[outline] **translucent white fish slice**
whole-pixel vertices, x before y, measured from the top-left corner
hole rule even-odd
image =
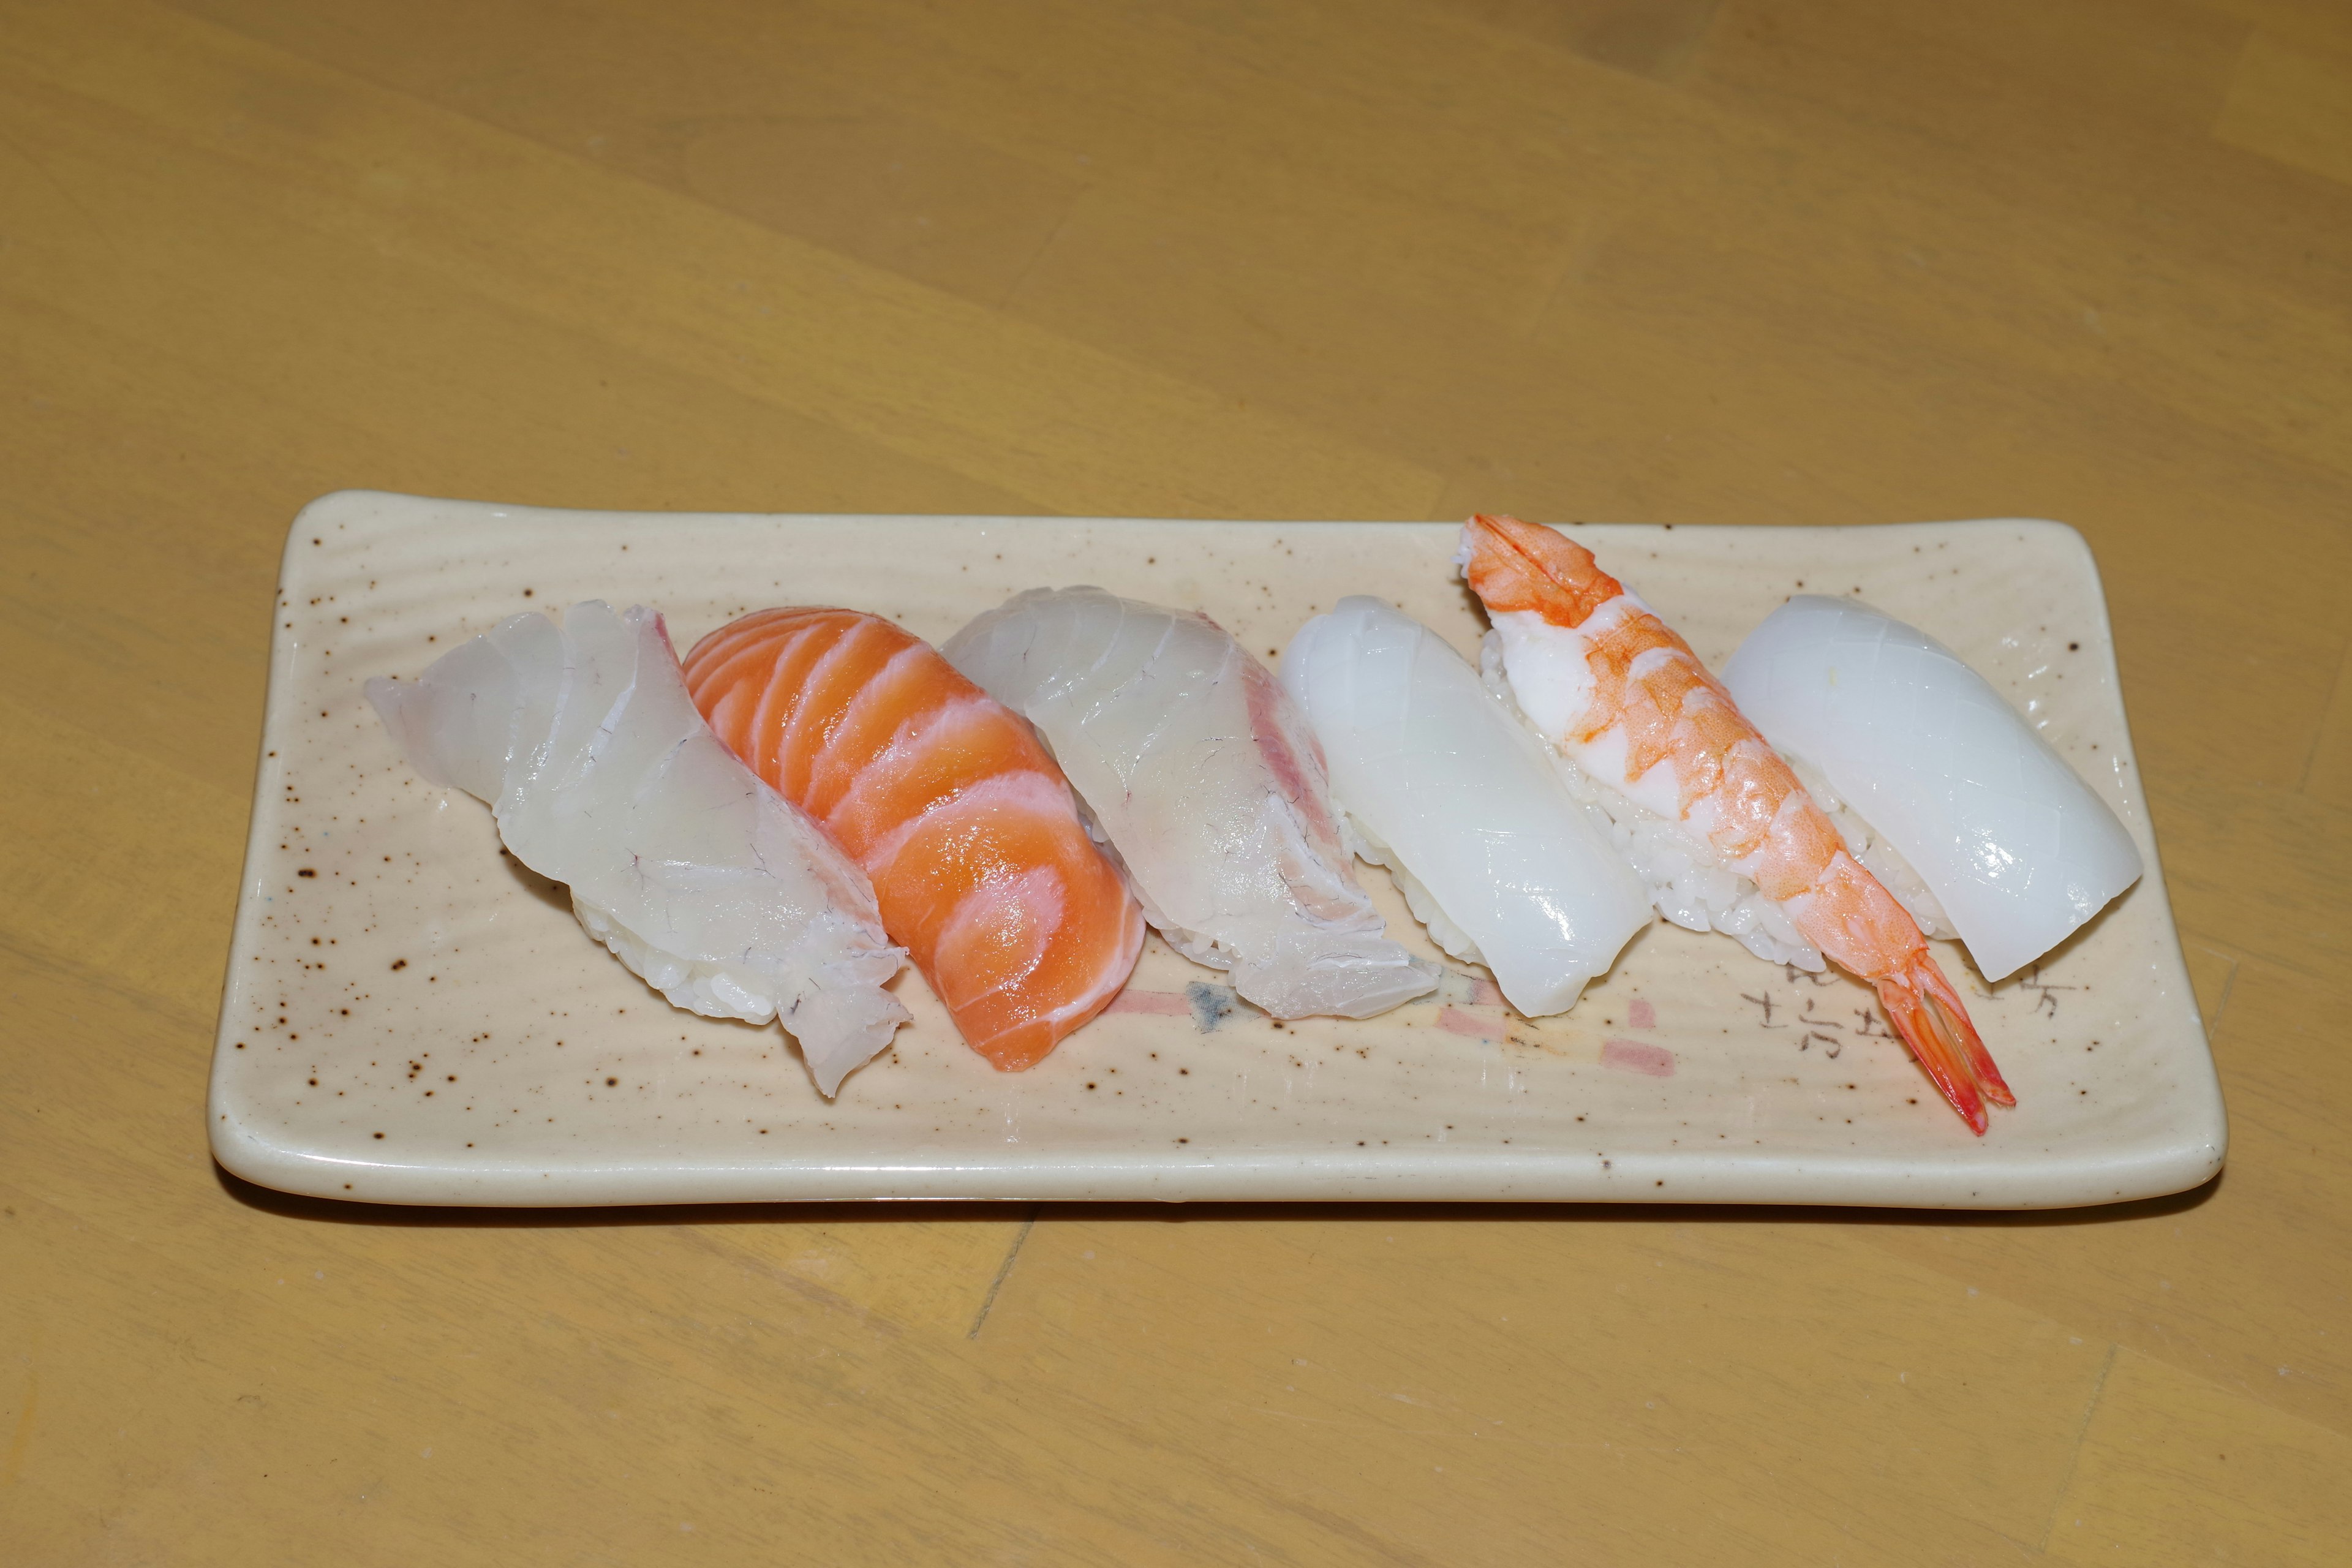
[[[1241,995],[1276,1016],[1371,1016],[1434,988],[1437,971],[1385,936],[1384,921],[1353,879],[1312,735],[1272,675],[1208,617],[1118,598],[1097,587],[1029,591],[974,620],[940,649],[960,671],[1036,726],[1124,869],[1149,921],[1186,957],[1231,973]]]
[[[659,616],[639,606],[620,615],[593,600],[571,608],[561,626],[541,614],[520,615],[442,657],[413,682],[374,678],[365,690],[405,757],[431,783],[461,788],[491,805],[503,842],[526,867],[569,886],[581,925],[675,1005],[704,1015],[761,1023],[782,1016],[824,1095],[885,1047],[908,1014],[883,987],[905,958],[883,935],[870,881],[803,813],[756,778],[711,733],[691,703]]]
[[[1772,747],[1817,769],[1849,806],[1892,846],[1926,883],[1983,974],[2000,980],[2042,955],[2137,880],[2144,868],[2129,836],[2106,805],[1985,679],[1938,642],[1914,627],[1853,601],[1805,595],[1790,600],[1753,631],[1725,668],[1721,679]]]
[[[1530,1016],[1565,1012],[1654,915],[1643,883],[1567,788],[1542,744],[1482,686],[1479,674],[1433,632],[1377,599],[1350,596],[1297,633],[1280,661],[1282,683],[1303,708],[1329,763],[1333,795],[1371,858],[1391,867],[1416,915],[1449,953],[1486,963],[1511,1005]]]

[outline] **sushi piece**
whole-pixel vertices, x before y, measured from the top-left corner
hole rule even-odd
[[[824,1094],[887,1046],[907,1012],[882,986],[900,970],[905,954],[887,941],[870,882],[803,814],[762,784],[717,740],[694,709],[659,616],[640,606],[619,614],[592,600],[554,619],[521,614],[443,656],[414,680],[370,679],[365,691],[405,758],[431,784],[459,788],[490,804],[503,843],[527,868],[569,887],[580,924],[676,1006],[760,1025],[781,1016]]]
[[[1465,525],[1459,563],[1491,619],[1490,655],[1518,707],[1542,737],[1580,771],[1611,814],[1704,872],[1730,879],[1734,914],[1754,904],[1780,918],[1804,944],[1874,984],[1892,1021],[1940,1092],[1979,1136],[1987,1127],[1986,1101],[2008,1107],[2015,1101],[1911,915],[1848,851],[1832,824],[1684,641],[1633,594],[1597,566],[1591,552],[1552,529],[1482,514]]]
[[[1433,631],[1377,599],[1356,596],[1307,624],[1283,652],[1280,679],[1304,710],[1328,760],[1334,796],[1366,858],[1390,867],[1414,913],[1446,952],[1487,965],[1507,999],[1530,1017],[1565,1012],[1654,915],[1644,886],[1610,842],[1606,817],[1597,826],[1569,792],[1548,752],[1515,715],[1482,688],[1478,673]]]
[[[1852,602],[1806,595],[1790,600],[1752,632],[1723,669],[1723,684],[1776,750],[1799,767],[1811,767],[1859,817],[1895,873],[1890,888],[1911,876],[1989,980],[2000,980],[2045,953],[2137,879],[2143,868],[2138,851],[2115,815],[1987,681],[1932,637],[1897,620]]]
[[[1270,673],[1208,617],[1117,597],[1097,587],[1028,591],[975,619],[941,648],[954,667],[1036,726],[1121,864],[1150,924],[1189,959],[1232,973],[1235,991],[1274,1016],[1370,1016],[1435,988],[1438,970],[1386,938],[1383,921],[1354,879],[1330,804],[1324,763],[1296,707]]]
[[[1140,952],[1144,919],[1112,866],[1087,834],[1066,781],[1024,723],[958,673],[928,644],[877,616],[841,609],[792,608],[751,613],[705,637],[688,655],[684,673],[696,703],[721,740],[765,781],[813,816],[873,879],[886,931],[905,945],[971,1047],[1002,1071],[1030,1068],[1108,1003],[1124,984]]]

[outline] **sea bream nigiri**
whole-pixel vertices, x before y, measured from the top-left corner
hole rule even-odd
[[[616,615],[600,601],[573,605],[560,624],[541,614],[518,615],[439,658],[415,680],[370,679],[365,691],[408,762],[432,784],[460,788],[489,804],[504,844],[529,868],[569,886],[580,924],[675,1005],[709,1016],[763,1023],[781,1015],[824,1094],[885,1047],[908,1013],[883,986],[901,969],[905,954],[887,942],[870,881],[806,816],[753,776],[712,734],[689,699],[660,617],[644,607]]]
[[[1680,637],[1622,584],[1600,569],[1590,552],[1553,529],[1484,514],[1465,525],[1459,564],[1494,624],[1489,645],[1516,704],[1542,738],[1598,789],[1613,817],[1637,817],[1654,837],[1672,842],[1684,860],[1737,883],[1734,908],[1753,890],[1807,945],[1874,984],[1892,1020],[1930,1079],[1974,1132],[1986,1131],[1985,1101],[2009,1107],[2015,1101],[1909,912],[1850,854],[1829,819]]]
[[[1026,591],[970,623],[940,650],[958,669],[1037,726],[1124,868],[1151,924],[1183,955],[1232,974],[1236,992],[1274,1016],[1370,1016],[1435,988],[1438,970],[1386,937],[1384,921],[1355,880],[1331,805],[1325,761],[1293,700],[1265,667],[1206,616],[1121,598],[1095,586]]]
[[[720,739],[764,781],[813,815],[874,880],[885,929],[906,947],[971,1047],[1003,1071],[1030,1068],[1108,1003],[1124,984],[1140,952],[1144,919],[1114,868],[1088,836],[1065,777],[1025,724],[958,672],[929,645],[881,617],[837,608],[789,608],[753,612],[703,637],[684,662],[692,698]]]
[[[1487,965],[1507,1001],[1528,1017],[1565,1012],[1654,916],[1643,882],[1616,852],[1607,829],[1569,791],[1540,742],[1480,683],[1478,673],[1433,631],[1378,599],[1351,595],[1300,629],[1282,654],[1281,680],[1304,710],[1328,761],[1334,797],[1364,857],[1389,867],[1413,913],[1448,953]]]

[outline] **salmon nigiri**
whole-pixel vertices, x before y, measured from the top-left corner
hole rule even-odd
[[[1144,917],[1117,871],[1088,836],[1066,778],[1026,725],[958,672],[929,645],[884,619],[846,609],[795,608],[753,612],[703,637],[683,665],[692,699],[719,738],[764,781],[815,818],[873,879],[885,930],[906,947],[971,1047],[1003,1071],[1030,1068],[1108,1004],[1122,986],[1139,955]]]

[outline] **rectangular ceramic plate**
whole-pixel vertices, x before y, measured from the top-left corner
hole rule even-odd
[[[829,1104],[817,1094],[782,1029],[709,1020],[670,1008],[577,928],[563,893],[505,857],[482,804],[423,784],[398,756],[361,693],[367,676],[409,674],[509,615],[594,598],[660,608],[680,649],[740,611],[773,604],[841,604],[882,613],[935,641],[1019,588],[1080,583],[1210,614],[1263,656],[1345,593],[1388,597],[1474,656],[1482,623],[1451,568],[1454,525],[569,513],[347,492],[318,501],[296,521],[284,561],[257,792],[215,1057],[209,1121],[221,1164],[257,1184],[331,1197],[415,1204],[545,1205],[851,1198],[1640,1200],[2033,1208],[2116,1201],[2189,1188],[2219,1170],[2227,1133],[2218,1086],[2171,921],[2126,725],[2096,569],[2077,534],[2052,522],[1990,521],[1851,529],[1591,527],[1575,531],[1715,664],[1791,592],[1852,593],[1945,640],[2010,696],[2129,825],[2149,871],[2131,891],[2036,970],[1988,988],[1955,946],[1938,952],[2019,1098],[1979,1141],[1944,1107],[1857,984],[1763,964],[1728,939],[1653,925],[1568,1016],[1529,1022],[1506,1010],[1484,975],[1456,964],[1439,995],[1371,1020],[1274,1024],[1153,939],[1121,1000],[1031,1072],[1000,1075],[965,1047],[911,970],[897,984],[915,1020]],[[1437,957],[1378,868],[1359,868],[1398,937]]]

